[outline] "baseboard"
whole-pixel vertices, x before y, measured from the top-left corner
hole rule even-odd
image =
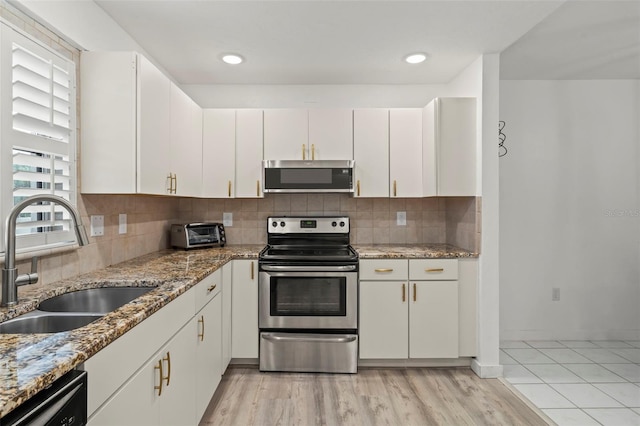
[[[640,340],[640,330],[565,330],[560,329],[556,330],[502,330],[500,333],[500,341],[538,341],[542,340],[549,341],[568,340],[566,341],[579,340],[635,340]]]
[[[471,369],[481,378],[495,378],[502,377],[503,373],[503,365],[483,365],[478,362],[477,359],[473,359],[471,363]]]
[[[358,367],[365,368],[373,367],[390,368],[400,368],[423,367],[470,367],[472,358],[456,358],[454,359],[362,359],[358,360]]]

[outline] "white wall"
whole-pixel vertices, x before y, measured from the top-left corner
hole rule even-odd
[[[523,339],[638,339],[640,335],[640,234],[639,173],[640,129],[638,123],[640,115],[640,81],[500,81],[500,119],[505,121],[507,155],[500,159],[500,331],[502,340]],[[560,301],[551,301],[553,287],[560,288]]]

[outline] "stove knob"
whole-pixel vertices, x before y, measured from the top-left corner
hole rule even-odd
[[[272,224],[273,227],[277,227],[278,223],[275,221],[273,221]]]
[[[280,226],[284,227],[285,226],[285,222],[283,221],[281,221],[280,224]]]
[[[337,222],[335,221],[333,221],[331,225],[333,226],[331,227],[336,227],[337,226]]]
[[[344,227],[345,226],[345,222],[343,221],[340,222],[340,227]]]

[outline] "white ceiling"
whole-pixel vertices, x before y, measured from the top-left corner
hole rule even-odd
[[[319,0],[260,1],[178,0],[93,0],[107,13],[189,93],[204,107],[228,106],[248,106],[263,103],[268,93],[284,93],[288,87],[301,87],[293,97],[322,99],[322,84],[328,88],[345,87],[347,93],[365,93],[364,87],[406,87],[409,93],[414,86],[446,84],[482,54],[501,52],[501,78],[512,79],[598,78],[640,78],[640,1],[528,0],[464,1],[440,0],[389,1]],[[401,61],[405,55],[417,51],[427,52],[429,59],[423,64],[409,65]],[[237,66],[225,65],[219,58],[225,52],[240,53],[247,61]]]

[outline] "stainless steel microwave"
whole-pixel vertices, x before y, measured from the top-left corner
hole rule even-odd
[[[268,193],[283,193],[288,192],[292,193],[311,192],[341,192],[352,193],[354,189],[353,181],[355,161],[351,160],[314,160],[310,161],[300,160],[264,160],[263,165],[263,192]]]

